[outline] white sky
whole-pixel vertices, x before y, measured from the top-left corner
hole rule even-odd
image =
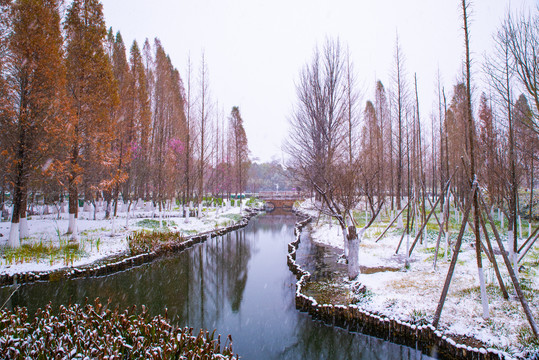
[[[197,70],[203,49],[209,69],[211,95],[228,116],[232,107],[238,105],[243,117],[252,157],[265,161],[282,158],[281,145],[287,133],[288,121],[296,97],[294,84],[303,65],[310,61],[315,45],[322,43],[326,37],[339,37],[344,45],[349,46],[359,82],[363,88],[363,101],[374,98],[373,85],[378,78],[389,89],[397,30],[405,61],[409,84],[413,86],[413,73],[417,72],[421,117],[429,120],[436,97],[436,75],[439,66],[448,97],[462,69],[463,51],[460,0],[189,0],[102,0],[107,26],[121,32],[128,49],[135,38],[141,47],[145,38],[153,39],[158,37],[185,81],[188,54]],[[483,54],[492,47],[492,37],[509,7],[519,10],[537,7],[538,0],[476,0],[472,2],[471,47],[474,62],[473,72],[480,77]]]

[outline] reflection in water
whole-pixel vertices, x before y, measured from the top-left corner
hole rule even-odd
[[[293,238],[294,215],[275,213],[254,218],[246,228],[208,241],[182,253],[163,258],[145,265],[106,277],[70,280],[24,285],[16,292],[7,306],[27,306],[30,313],[50,302],[56,307],[60,304],[82,302],[87,298],[111,299],[111,306],[125,307],[145,304],[151,315],[162,314],[167,307],[170,321],[179,326],[214,329],[221,334],[231,334],[234,341],[234,350],[246,359],[421,359],[426,357],[414,350],[370,337],[327,326],[296,310],[294,301],[295,281],[286,264],[287,245]],[[332,263],[318,260],[330,255],[302,238],[298,260],[316,268],[318,274],[331,273],[331,269],[320,268],[320,263]],[[7,298],[12,291],[10,287],[0,289],[0,300]]]

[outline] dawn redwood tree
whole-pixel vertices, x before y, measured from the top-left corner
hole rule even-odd
[[[243,193],[247,181],[248,167],[248,153],[249,153],[246,133],[243,124],[243,120],[240,113],[239,107],[234,106],[231,111],[230,117],[229,118],[230,140],[233,146],[235,173],[236,193],[241,195]],[[241,196],[240,197],[240,204],[242,204]]]
[[[384,86],[380,80],[376,81],[375,94],[375,101],[374,105],[380,134],[377,140],[377,146],[380,152],[377,154],[380,171],[379,182],[380,195],[385,196],[389,181],[388,174],[392,175],[392,171],[387,171],[391,165],[391,161],[392,155],[387,153],[392,149],[386,141],[390,132],[388,128],[390,125],[388,101]],[[392,143],[392,139],[389,139],[388,143]]]
[[[171,87],[170,66],[169,59],[160,41],[156,39],[154,44],[155,52],[153,75],[152,83],[154,84],[152,106],[152,149],[150,157],[152,173],[156,175],[152,177],[153,190],[152,188],[152,196],[154,203],[158,204],[160,211],[166,198],[166,183],[169,179],[165,176],[165,163],[167,151],[167,144],[170,139],[171,134],[168,128],[168,109],[167,98]]]
[[[145,197],[146,193],[146,185],[149,181],[149,169],[146,156],[149,152],[150,145],[149,141],[151,132],[151,110],[145,70],[141,52],[135,39],[132,45],[130,51],[129,69],[130,73],[129,77],[131,90],[127,116],[132,118],[133,126],[133,132],[132,137],[127,144],[131,155],[131,165],[129,169],[129,179],[124,185],[123,194],[130,196],[130,184],[133,184],[133,198],[137,199]]]
[[[153,108],[152,115],[152,149],[151,156],[153,176],[153,189],[152,194],[154,202],[158,203],[160,210],[162,210],[166,200],[171,198],[175,195],[179,176],[181,163],[173,166],[167,166],[167,161],[170,165],[171,157],[177,157],[179,151],[183,153],[183,146],[182,134],[185,130],[184,100],[183,87],[179,73],[173,66],[160,41],[156,38],[155,45],[155,56],[153,74],[153,99],[152,104]]]
[[[404,149],[404,136],[403,131],[404,119],[404,115],[407,99],[407,93],[404,66],[404,59],[401,50],[397,33],[396,39],[394,61],[394,68],[393,79],[395,90],[394,97],[395,95],[394,106],[396,107],[395,111],[397,131],[397,144],[396,173],[396,204],[397,210],[402,210],[401,200],[403,191]],[[401,224],[401,216],[399,219],[399,224]]]
[[[497,149],[499,146],[497,137],[498,135],[494,125],[494,118],[492,109],[489,104],[485,93],[481,93],[478,118],[478,164],[478,172],[486,187],[492,207],[496,200],[500,198],[500,193],[498,187],[500,183],[498,178],[499,174],[497,170],[499,166],[497,158]]]
[[[502,109],[506,119],[508,127],[507,140],[508,149],[507,154],[507,172],[504,180],[507,184],[508,204],[509,210],[507,214],[508,221],[509,252],[516,270],[517,249],[517,205],[518,186],[515,144],[515,123],[513,111],[514,102],[513,97],[513,89],[514,63],[515,59],[511,55],[511,19],[505,21],[505,26],[500,29],[494,38],[495,43],[494,52],[487,58],[485,69],[489,77],[489,81],[497,96],[498,102]]]
[[[453,87],[453,94],[449,108],[445,115],[444,124],[444,130],[446,134],[447,148],[447,153],[446,151],[448,172],[452,174],[457,167],[462,168],[461,157],[469,158],[468,152],[469,152],[468,146],[469,142],[467,137],[463,136],[468,130],[467,114],[466,85],[462,83],[459,83]],[[461,202],[464,203],[469,185],[468,175],[461,171],[456,174],[452,181],[452,187],[456,189],[456,194]]]
[[[466,172],[469,177],[469,193],[472,197],[466,201],[466,210],[465,219],[473,205],[474,213],[473,229],[475,240],[475,244],[476,258],[482,305],[482,315],[484,319],[489,319],[489,314],[488,303],[485,282],[482,265],[481,250],[480,228],[479,219],[481,215],[478,203],[478,196],[476,172],[476,165],[474,149],[476,140],[474,119],[472,115],[471,92],[471,64],[469,42],[469,33],[468,20],[469,10],[465,0],[462,0],[462,12],[464,36],[465,54],[465,106],[464,110],[465,122],[467,125],[466,132],[467,142],[465,162],[466,164]],[[451,263],[438,306],[433,319],[433,325],[437,327],[456,263],[462,238],[462,232],[465,228],[461,228],[461,234],[458,239]]]
[[[378,118],[374,104],[367,100],[363,116],[364,122],[361,134],[361,147],[359,159],[361,166],[360,184],[365,194],[378,195],[375,197],[381,201],[382,197],[382,193],[379,179],[382,175],[382,169],[380,161],[380,154],[382,150],[381,143],[381,129],[378,122]]]
[[[125,184],[123,195],[123,200],[128,202],[130,189],[130,177],[131,149],[130,145],[135,137],[136,129],[136,123],[133,114],[132,100],[135,96],[133,83],[131,79],[132,74],[130,70],[127,58],[125,45],[120,32],[117,32],[112,45],[112,57],[111,59],[113,71],[118,91],[119,101],[117,106],[113,109],[114,139],[112,143],[112,151],[116,165],[111,169],[112,173],[112,181],[108,182],[110,187],[109,191],[113,191],[113,196],[114,204],[113,215],[116,216],[118,203],[118,199],[121,185]]]
[[[530,99],[532,106],[530,106],[533,116],[533,127],[534,131],[539,132],[539,28],[538,24],[539,16],[536,12],[529,15],[522,14],[516,17],[508,17],[504,22],[497,38],[501,38],[503,47],[510,56],[511,69],[515,74],[520,83],[526,91]],[[499,40],[496,48],[500,48]]]
[[[74,0],[68,9],[65,22],[67,83],[68,95],[71,101],[72,110],[67,129],[69,140],[69,153],[65,166],[67,174],[67,186],[69,194],[69,224],[68,233],[71,233],[73,238],[77,238],[78,199],[79,187],[85,175],[97,165],[110,164],[109,144],[111,140],[112,121],[111,112],[118,102],[118,95],[111,64],[105,51],[104,42],[107,34],[104,21],[102,6],[98,0]]]
[[[467,0],[462,0],[462,10],[464,34],[465,52],[466,86],[466,115],[468,127],[467,132],[468,139],[469,173],[469,183],[470,189],[473,189],[473,185],[476,180],[476,156],[474,147],[476,140],[476,135],[475,122],[472,113],[471,84],[471,64],[469,44],[468,9]],[[474,227],[473,231],[475,238],[476,261],[477,265],[483,311],[482,317],[488,320],[489,316],[488,302],[482,262],[481,251],[480,225],[479,221],[480,213],[477,191],[473,195],[474,219],[473,223]]]
[[[191,114],[192,102],[191,89],[192,91],[191,80],[192,68],[190,55],[188,58],[187,71],[187,77],[186,100],[185,108],[186,114],[185,140],[184,167],[184,196],[183,200],[184,206],[190,204],[192,187],[193,185],[191,181],[192,173],[192,161],[193,137],[191,134],[193,127],[193,123]],[[187,211],[190,211],[189,206]]]
[[[204,53],[202,53],[199,77],[199,107],[198,130],[198,182],[197,201],[199,209],[199,217],[201,214],[201,206],[205,189],[205,180],[206,170],[210,157],[210,148],[211,142],[209,138],[211,131],[210,127],[211,125],[210,113],[209,92],[208,68]]]
[[[358,135],[359,117],[358,110],[360,94],[357,89],[357,78],[354,70],[353,63],[350,58],[349,50],[347,48],[345,64],[345,102],[346,110],[345,114],[346,118],[346,140],[349,163],[351,164],[357,159],[358,140],[359,142]]]
[[[40,175],[50,158],[55,142],[59,141],[59,126],[64,103],[65,72],[60,24],[59,3],[54,0],[18,0],[13,3],[11,8],[12,30],[8,38],[9,54],[7,58],[3,58],[6,77],[4,101],[8,101],[9,108],[4,108],[0,117],[2,132],[0,143],[4,149],[2,154],[7,160],[8,171],[13,188],[13,210],[10,233],[8,241],[9,246],[16,247],[20,245],[19,238],[28,235],[24,220],[26,219],[26,198],[28,194],[28,186],[32,177]],[[24,219],[21,225],[19,219]]]
[[[8,37],[10,29],[10,2],[6,0],[4,1],[0,1],[0,73],[4,74],[7,66],[7,61],[9,53],[8,46]],[[3,212],[5,203],[5,192],[8,187],[8,163],[6,151],[6,143],[2,136],[0,136],[0,204],[0,213]],[[0,123],[6,123],[10,117],[9,104],[8,88],[6,80],[4,76],[0,76]]]
[[[531,220],[533,216],[533,211],[534,177],[535,158],[539,143],[539,138],[537,133],[533,129],[533,115],[525,95],[521,94],[515,103],[514,107],[515,139],[516,155],[519,169],[525,170],[527,174],[527,186],[530,190],[530,194],[528,204],[528,219]],[[520,178],[523,174],[520,173],[516,175]],[[522,178],[518,183],[522,183]]]
[[[143,158],[144,163],[148,173],[152,173],[154,164],[152,158],[153,151],[154,125],[154,105],[151,103],[154,101],[155,85],[154,69],[155,65],[155,60],[154,60],[152,47],[148,38],[146,38],[142,48],[142,58],[145,75],[145,80],[150,106],[150,132],[148,138],[148,150]],[[153,200],[154,185],[151,177],[148,177],[148,181],[144,185],[144,200]]]
[[[185,170],[183,161],[185,149],[186,133],[186,119],[184,110],[185,104],[185,100],[183,84],[178,70],[171,66],[171,80],[172,78],[170,93],[169,108],[170,120],[169,118],[170,127],[173,131],[171,138],[167,145],[167,161],[171,164],[166,167],[170,174],[171,181],[168,183],[167,194],[168,199],[174,199],[175,195],[180,193],[181,188],[181,184]]]
[[[382,139],[382,132],[377,112],[374,105],[371,101],[367,101],[363,116],[364,122],[360,139],[360,155],[356,163],[351,169],[358,174],[354,176],[358,179],[356,186],[359,186],[361,195],[365,197],[367,206],[366,211],[370,211],[373,217],[379,212],[384,202],[384,194],[383,183],[380,179],[383,175],[383,166],[381,160],[381,154],[383,150]],[[353,207],[347,209],[349,212]]]

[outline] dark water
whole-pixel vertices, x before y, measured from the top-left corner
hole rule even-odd
[[[294,301],[295,281],[286,264],[287,245],[293,238],[294,215],[272,215],[254,217],[248,226],[242,230],[208,241],[180,254],[158,260],[146,265],[106,277],[70,280],[48,283],[39,283],[22,286],[14,295],[7,306],[27,306],[30,313],[50,302],[56,307],[60,304],[83,302],[85,298],[110,299],[113,306],[117,304],[123,307],[145,304],[152,315],[162,314],[167,307],[169,319],[175,324],[197,328],[216,329],[218,334],[232,334],[234,351],[245,359],[428,359],[416,350],[394,344],[375,338],[327,326],[296,310]],[[326,255],[305,239],[300,246],[297,258],[300,263],[308,258],[311,267]],[[6,299],[12,291],[10,287],[0,289],[0,300]]]

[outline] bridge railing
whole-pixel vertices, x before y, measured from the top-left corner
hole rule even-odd
[[[297,191],[261,191],[256,194],[256,196],[260,199],[266,200],[271,199],[291,199],[289,200],[296,199],[301,199],[305,197],[299,192]]]

